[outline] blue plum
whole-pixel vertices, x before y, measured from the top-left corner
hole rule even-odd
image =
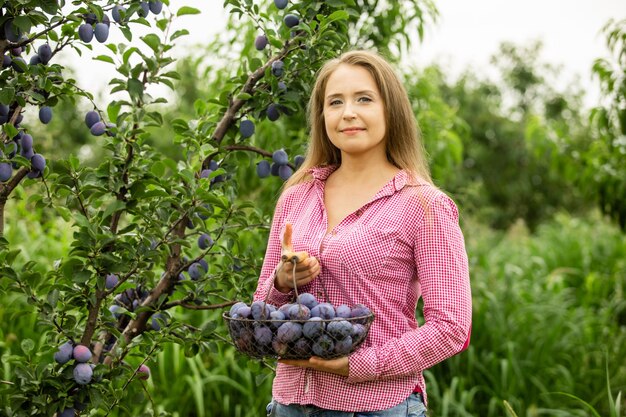
[[[292,320],[308,320],[311,316],[310,310],[307,306],[300,304],[295,304],[289,308],[288,312],[287,317]]]
[[[264,49],[268,44],[268,40],[267,36],[263,34],[264,35],[258,35],[255,39],[255,48],[260,51]]]
[[[298,323],[294,322],[286,322],[280,326],[277,331],[276,338],[279,342],[288,343],[294,342],[302,336],[302,325]]]
[[[284,71],[284,62],[280,60],[277,60],[271,63],[271,71],[274,76],[279,77],[283,75]]]
[[[22,151],[24,151],[31,150],[33,146],[33,139],[31,135],[29,134],[23,134],[20,139],[20,144]]]
[[[267,116],[270,121],[274,121],[278,120],[280,116],[280,112],[277,105],[273,103],[271,103],[268,107],[266,111]]]
[[[254,337],[257,343],[264,345],[271,345],[273,336],[270,328],[262,325],[263,326],[256,326],[254,330]]]
[[[240,124],[239,130],[242,137],[245,138],[251,137],[254,133],[255,131],[255,127],[254,123],[250,120],[242,120]]]
[[[329,356],[333,353],[334,349],[334,343],[332,339],[327,335],[323,335],[313,342],[312,350],[315,355],[323,358]]]
[[[100,121],[100,117],[97,111],[90,111],[86,113],[85,118],[85,122],[88,128],[91,128],[95,124]]]
[[[53,114],[52,109],[48,106],[42,106],[39,111],[39,119],[43,124],[47,124],[51,121]]]
[[[109,26],[104,23],[96,23],[94,31],[95,37],[98,42],[103,43],[108,39],[109,33]]]
[[[311,357],[312,348],[310,340],[303,338],[299,338],[293,345],[292,352],[299,357]]]
[[[105,288],[109,290],[113,288],[118,284],[119,280],[118,276],[114,274],[108,274],[105,279]]]
[[[318,317],[311,317],[303,326],[303,335],[308,338],[314,340],[323,334],[325,328],[325,324],[322,318]]]
[[[157,15],[161,13],[163,7],[163,3],[161,1],[157,0],[153,0],[149,1],[149,9],[153,14]]]
[[[272,155],[272,158],[275,163],[279,165],[287,165],[288,163],[288,156],[287,152],[283,149],[279,149],[279,150],[274,151]]]
[[[336,317],[345,318],[350,318],[351,316],[351,308],[344,304],[336,307]]]
[[[52,50],[49,44],[45,42],[45,44],[39,46],[37,54],[39,56],[40,60],[44,65],[48,64],[48,63],[52,57]]]
[[[0,182],[5,182],[7,181],[11,178],[12,174],[12,168],[10,163],[0,163]]]
[[[72,342],[68,341],[61,345],[60,345],[57,351],[54,355],[54,360],[60,364],[64,364],[68,362],[72,358],[73,354],[73,347]]]
[[[267,304],[263,301],[258,300],[253,302],[250,307],[251,311],[252,318],[256,320],[269,320],[271,311],[269,304]]]
[[[239,308],[243,307],[247,307],[247,304],[243,302],[238,302],[231,306],[231,307],[229,311],[229,315],[231,316],[239,310]]]
[[[336,340],[342,340],[351,335],[353,329],[351,323],[345,320],[336,319],[328,323],[326,330],[328,334]]]
[[[91,134],[95,136],[100,136],[104,134],[106,130],[106,126],[104,122],[100,121],[92,125],[90,129]]]
[[[78,363],[75,367],[73,371],[73,375],[74,379],[78,384],[83,385],[87,384],[91,381],[93,374],[93,370],[90,364],[82,363]]]
[[[334,319],[336,315],[334,307],[329,303],[320,303],[311,310],[311,317],[319,317],[323,319]]]
[[[33,169],[41,172],[45,169],[46,163],[45,158],[40,154],[34,154],[31,158],[31,164]]]
[[[213,240],[208,234],[204,233],[199,236],[197,243],[199,248],[203,250],[207,249],[207,248],[213,244]]]
[[[283,20],[285,24],[288,28],[291,28],[297,26],[300,22],[300,21],[299,17],[293,14],[286,14]]]
[[[111,14],[115,22],[122,24],[127,22],[126,15],[126,8],[122,6],[118,5],[115,5],[112,10]]]
[[[288,180],[291,176],[293,174],[293,170],[290,166],[286,165],[280,165],[278,169],[278,176],[284,181]]]
[[[301,166],[305,159],[303,155],[296,155],[294,159],[294,164],[296,168],[297,169]]]
[[[201,278],[206,272],[202,266],[202,265],[197,262],[195,262],[190,265],[188,269],[188,273],[191,279],[193,280],[197,280]]]
[[[335,342],[335,345],[334,352],[340,355],[346,355],[351,352],[352,346],[352,338],[349,336],[341,340]]]
[[[314,307],[319,304],[316,298],[313,294],[309,293],[300,293],[297,298],[297,301],[302,304],[306,306],[310,309]]]
[[[282,10],[286,8],[288,4],[288,0],[274,0],[274,3],[277,8]]]
[[[93,39],[94,33],[93,25],[86,23],[80,25],[78,31],[79,37],[83,42],[88,43]]]
[[[271,172],[271,169],[270,164],[267,160],[263,160],[258,163],[257,164],[256,171],[259,178],[265,178],[269,176]]]

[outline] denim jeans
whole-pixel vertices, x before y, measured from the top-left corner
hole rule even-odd
[[[388,409],[384,410],[368,412],[348,412],[327,410],[311,405],[301,405],[297,404],[283,405],[274,400],[267,407],[267,416],[270,417],[358,417],[426,417],[426,409],[421,395],[417,393],[413,393],[404,401],[398,405]]]

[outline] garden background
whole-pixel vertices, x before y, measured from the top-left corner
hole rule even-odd
[[[176,2],[143,14],[139,1],[118,2],[126,8],[118,22],[112,18],[113,2],[0,1],[0,25],[14,24],[15,42],[7,32],[0,39],[3,55],[26,60],[0,70],[0,102],[10,110],[2,125],[2,163],[12,165],[12,176],[0,185],[1,233],[0,245],[0,415],[53,415],[68,408],[83,408],[82,415],[262,416],[271,395],[272,361],[258,362],[238,354],[230,343],[221,315],[236,300],[249,301],[260,269],[272,211],[283,181],[278,175],[259,179],[256,165],[280,148],[288,152],[291,167],[306,148],[306,102],[315,70],[326,59],[354,46],[376,49],[393,61],[405,81],[428,152],[435,182],[458,203],[470,264],[474,307],[472,341],[468,350],[426,371],[431,416],[622,416],[626,373],[626,22],[617,14],[599,33],[605,46],[589,64],[600,96],[590,106],[583,82],[562,83],[562,69],[543,58],[541,42],[501,44],[493,54],[491,75],[470,66],[454,76],[444,65],[415,66],[402,63],[440,18],[435,1],[290,0],[283,10],[272,1],[226,0],[221,8],[228,21],[224,33],[182,53],[171,48],[197,29],[183,22],[202,13],[191,4]],[[72,364],[56,364],[52,355],[69,338],[99,352],[92,383],[78,386],[72,376]],[[82,42],[76,31],[93,12],[95,24],[110,15],[110,40]],[[22,150],[24,134],[32,135],[36,151],[48,160],[42,178],[28,178],[35,164]],[[111,71],[106,94],[80,82],[80,71]],[[140,302],[120,315],[109,309],[123,291]],[[107,134],[95,135],[85,124],[85,113],[96,110]],[[53,47],[51,63],[26,63],[46,41]],[[201,278],[189,279],[189,267],[204,258],[208,265]],[[36,112],[44,105],[54,110],[50,124],[41,123]],[[150,379],[139,380],[136,369],[143,363],[151,367]],[[283,20],[286,13],[299,17],[299,24],[289,29]],[[270,44],[258,51],[254,40],[264,32]],[[113,273],[120,279],[112,289],[106,286],[105,277]],[[196,241],[206,233],[211,237],[209,246],[200,249]],[[253,135],[239,128],[245,119],[255,124]],[[267,108],[275,104],[281,117],[270,121]],[[271,68],[278,59],[285,64],[282,74]]]

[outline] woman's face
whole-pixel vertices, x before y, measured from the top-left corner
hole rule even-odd
[[[379,90],[374,79],[366,69],[360,66],[341,64],[335,70],[328,79],[324,96],[324,105],[323,110],[326,132],[334,146],[341,150],[343,156],[361,156],[379,152],[385,155],[385,137],[386,127],[383,101]]]

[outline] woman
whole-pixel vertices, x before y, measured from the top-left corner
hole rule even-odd
[[[272,416],[425,416],[426,388],[422,371],[462,350],[468,342],[471,323],[471,299],[467,259],[455,204],[432,183],[418,129],[406,91],[390,65],[376,53],[352,51],[326,63],[319,71],[309,104],[310,142],[305,162],[287,183],[277,204],[255,299],[264,299],[269,291],[268,302],[279,306],[293,300],[293,264],[281,261],[281,238],[288,223],[293,224],[293,251],[307,251],[310,256],[296,264],[295,281],[299,292],[309,292],[336,305],[362,303],[376,314],[368,336],[359,349],[347,356],[329,360],[314,357],[308,360],[279,360],[273,387]],[[420,295],[424,303],[424,325],[418,326],[415,311]]]

